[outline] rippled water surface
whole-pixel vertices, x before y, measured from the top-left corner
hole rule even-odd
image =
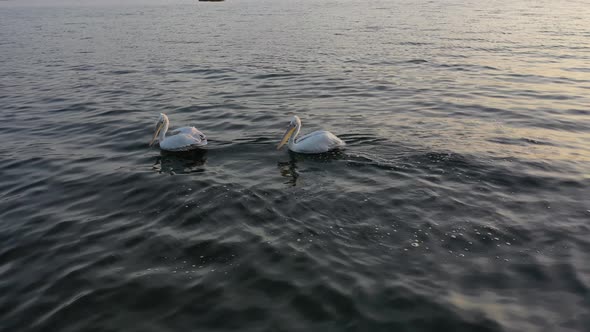
[[[312,1],[228,0],[222,3],[183,1],[140,4],[27,6],[13,2],[0,2],[0,326],[6,331],[541,331],[584,332],[590,325],[590,5],[583,1],[401,1]],[[292,114],[301,116],[304,133],[323,128],[334,132],[348,144],[342,152],[318,156],[299,155],[274,149]],[[168,155],[148,146],[159,111],[169,115],[173,127],[192,124],[207,134],[210,145],[206,151]]]

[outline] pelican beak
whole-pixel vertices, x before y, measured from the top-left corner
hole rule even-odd
[[[156,140],[159,133],[160,132],[163,125],[161,122],[160,124],[158,124],[154,135],[152,139],[149,144],[150,148],[153,145]]]
[[[285,133],[282,138],[281,141],[277,147],[277,150],[281,149],[282,146],[285,145],[293,134],[296,128],[297,127],[291,126],[290,126]]]

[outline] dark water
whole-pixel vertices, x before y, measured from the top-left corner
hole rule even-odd
[[[562,331],[588,331],[590,319],[590,3],[579,1],[312,1],[228,0],[223,3],[175,2],[147,5],[17,7],[17,2],[2,2],[0,17],[0,331]],[[310,157],[274,150],[284,127],[293,113],[303,118],[303,133],[322,128],[331,130],[348,143],[347,149],[339,154]],[[159,112],[168,113],[173,126],[194,124],[209,136],[210,148],[205,152],[171,156],[147,147]]]

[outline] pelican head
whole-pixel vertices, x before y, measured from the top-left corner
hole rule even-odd
[[[284,134],[281,140],[281,141],[277,147],[277,150],[284,146],[294,134],[301,126],[301,121],[299,117],[295,115],[292,118],[287,126],[286,132]]]
[[[149,146],[152,146],[158,138],[158,136],[163,127],[165,123],[169,121],[167,116],[163,113],[160,113],[158,120],[155,126],[155,130],[154,135],[152,139],[149,144]]]

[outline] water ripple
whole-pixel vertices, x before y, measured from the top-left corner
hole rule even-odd
[[[170,4],[84,7],[17,7],[9,2],[0,4],[1,50],[0,174],[0,319],[9,331],[183,331],[191,329],[261,331],[586,331],[590,284],[588,227],[590,175],[588,74],[588,27],[581,2],[495,3],[380,2],[369,6],[351,1],[316,3],[271,3],[264,1],[213,4],[179,1]],[[310,156],[275,150],[283,130],[293,113],[301,116],[304,133],[324,128],[335,133],[348,144],[344,151]],[[209,136],[208,149],[183,153],[166,153],[147,146],[160,111],[169,114],[172,128],[193,124]]]

